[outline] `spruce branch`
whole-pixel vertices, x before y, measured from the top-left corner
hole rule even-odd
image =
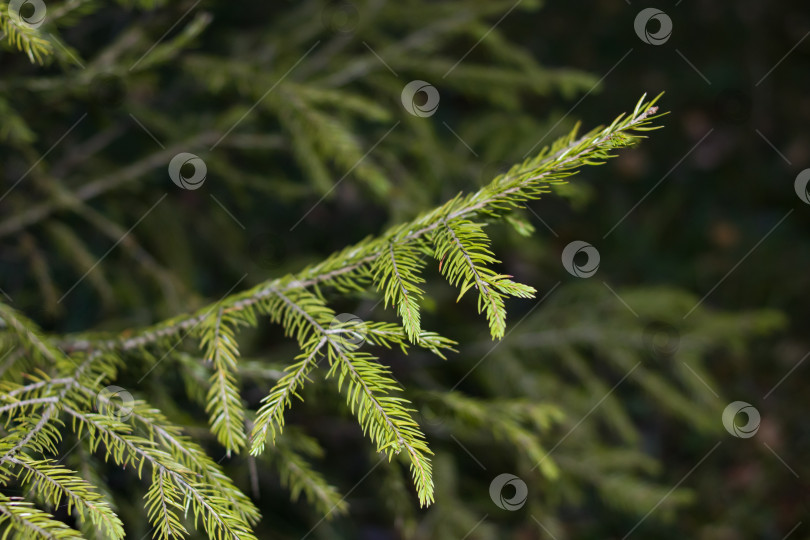
[[[185,537],[188,533],[180,521],[179,515],[183,510],[177,486],[173,483],[171,478],[165,472],[160,468],[145,497],[147,516],[149,520],[156,528],[159,540],[166,540],[172,537]]]
[[[373,278],[378,290],[384,293],[385,308],[390,304],[396,306],[410,341],[415,342],[420,332],[420,319],[419,302],[425,293],[418,285],[426,281],[419,275],[425,266],[424,257],[414,253],[405,247],[394,243],[389,243],[387,256],[381,256],[374,261]]]
[[[45,454],[57,454],[56,443],[62,438],[60,413],[66,413],[73,419],[72,428],[80,440],[87,433],[91,452],[103,446],[106,456],[121,466],[133,465],[141,476],[144,464],[150,464],[153,471],[146,505],[147,513],[160,538],[176,537],[186,531],[178,519],[190,507],[210,537],[251,538],[250,525],[259,519],[258,511],[205,454],[199,447],[181,436],[178,429],[170,425],[160,413],[138,401],[134,407],[136,424],[146,429],[147,438],[132,433],[132,427],[117,420],[115,416],[84,412],[98,401],[102,407],[122,407],[99,390],[99,383],[114,376],[119,359],[104,351],[93,351],[77,364],[75,358],[65,356],[42,336],[34,326],[6,306],[2,312],[4,321],[23,343],[39,354],[44,365],[55,363],[55,372],[71,376],[40,380],[24,386],[9,382],[3,383],[5,401],[14,401],[1,409],[1,413],[14,413],[14,425],[9,434],[0,440],[0,480],[8,484],[9,477],[5,463],[24,468],[23,484],[31,484],[45,502],[56,505],[63,496],[67,498],[69,507],[76,509],[80,522],[87,520],[107,532],[106,537],[119,538],[120,521],[85,481],[47,460],[32,460],[23,450]],[[23,417],[17,413],[22,407],[31,407]],[[241,313],[231,316],[240,319],[247,314]]]
[[[70,392],[78,385],[81,378],[87,377],[88,370],[91,378],[95,373],[94,364],[99,369],[108,373],[115,370],[116,361],[109,364],[96,361],[104,355],[88,355],[78,366],[72,365],[75,369],[68,383],[64,384],[56,396],[56,400],[50,401],[47,407],[41,412],[32,413],[22,418],[9,435],[0,440],[0,467],[24,448],[32,449],[41,453],[56,453],[56,443],[61,439],[61,435],[54,423],[61,422],[57,416]],[[66,364],[72,364],[72,360],[56,358],[56,363],[64,368]],[[45,386],[47,392],[52,388]],[[3,315],[8,315],[8,308]],[[32,335],[36,332],[31,330]]]
[[[404,449],[409,459],[412,475],[422,507],[431,504],[434,498],[431,461],[429,457],[432,453],[419,426],[412,418],[413,409],[407,407],[409,401],[397,395],[402,392],[386,367],[377,362],[375,357],[362,352],[347,352],[341,345],[335,346],[330,341],[329,356],[332,367],[326,377],[337,376],[339,389],[347,377],[346,393],[352,412],[356,415],[363,429],[375,443],[378,452],[384,452],[390,460]]]
[[[253,430],[251,451],[254,455],[262,452],[268,429],[273,439],[282,428],[284,408],[305,380],[322,348],[326,346],[326,356],[331,367],[326,377],[338,376],[338,389],[342,388],[344,380],[348,379],[346,390],[351,410],[357,417],[363,429],[377,446],[377,451],[386,453],[389,458],[405,449],[410,460],[421,504],[432,502],[433,485],[430,476],[430,463],[427,455],[431,453],[418,426],[410,417],[410,410],[403,405],[408,403],[404,398],[386,395],[393,391],[399,391],[398,386],[383,366],[372,356],[355,350],[338,336],[344,329],[326,329],[336,315],[319,298],[304,291],[297,291],[289,295],[276,291],[275,296],[260,307],[261,311],[271,316],[272,320],[282,323],[289,335],[295,335],[305,352],[286,376],[279,381],[264,402],[258,413]],[[390,342],[391,338],[402,340],[404,336],[401,331],[371,333],[379,343]]]
[[[44,64],[46,57],[53,53],[53,47],[51,42],[47,39],[42,37],[38,29],[34,28],[29,25],[21,23],[9,15],[9,2],[2,2],[0,5],[0,33],[17,49],[26,53],[32,63]]]
[[[81,534],[60,521],[56,520],[48,513],[38,509],[30,502],[17,497],[8,497],[0,492],[0,525],[5,527],[4,537],[8,538],[10,533],[15,532],[22,538],[32,538],[44,540],[57,540],[74,539],[83,540]]]
[[[478,292],[478,313],[485,311],[493,338],[503,338],[506,326],[506,315],[504,299],[507,294],[522,298],[532,298],[536,292],[534,288],[512,282],[505,276],[498,274],[487,266],[499,263],[489,248],[489,239],[479,224],[460,219],[450,222],[445,219],[442,227],[433,235],[435,248],[435,257],[443,263],[442,272],[451,284],[460,290],[457,300],[461,298],[470,288],[475,287]]]
[[[123,524],[93,486],[70,470],[49,459],[34,460],[22,453],[18,457],[11,458],[10,462],[20,467],[22,484],[29,486],[30,490],[54,507],[59,507],[63,498],[67,500],[67,512],[75,510],[80,522],[89,521],[109,538],[124,538]]]
[[[245,443],[244,422],[245,412],[241,401],[237,380],[238,369],[237,364],[238,350],[234,328],[240,316],[252,316],[252,312],[247,310],[223,317],[223,309],[221,308],[209,317],[209,324],[202,324],[199,329],[202,337],[202,345],[206,352],[205,359],[213,364],[214,372],[210,379],[210,388],[208,393],[206,410],[209,414],[211,429],[221,444],[226,447],[229,455],[231,451],[238,451]],[[254,321],[241,319],[242,324],[249,324]]]
[[[181,429],[172,423],[158,410],[140,399],[126,405],[126,412],[130,417],[138,433],[152,443],[166,452],[186,469],[204,480],[207,485],[218,492],[223,498],[227,499],[230,508],[237,513],[242,520],[252,524],[258,522],[260,515],[253,502],[234,485],[232,481],[198,444],[183,434]],[[117,414],[121,412],[123,405],[110,399],[107,395],[102,394],[97,397],[101,405]],[[89,396],[94,395],[93,390],[82,386],[82,391]]]
[[[210,538],[255,539],[248,524],[231,506],[227,497],[215,491],[197,475],[174,459],[167,453],[155,447],[153,442],[130,433],[131,428],[110,416],[84,412],[68,407],[63,408],[79,425],[77,432],[78,436],[86,429],[91,450],[96,451],[103,442],[107,455],[120,466],[132,465],[141,478],[144,465],[149,464],[152,470],[151,483],[161,482],[161,488],[151,489],[147,495],[147,507],[152,508],[159,503],[173,508],[176,500],[182,500],[182,508],[191,508],[194,526],[199,522]],[[163,530],[172,530],[169,515],[153,511],[154,525]]]
[[[251,526],[260,518],[257,510],[201,448],[181,433],[162,413],[141,400],[127,405],[128,422],[90,411],[93,404],[113,409],[118,406],[98,391],[102,384],[115,378],[123,353],[136,350],[149,357],[152,349],[173,351],[188,335],[199,340],[205,361],[213,369],[204,398],[211,432],[230,454],[247,446],[251,455],[262,454],[269,438],[274,447],[270,459],[283,467],[282,481],[296,497],[303,493],[316,506],[342,508],[337,492],[295,452],[317,456],[319,451],[306,442],[288,443],[284,414],[323,358],[329,364],[325,379],[335,381],[363,432],[390,461],[404,451],[421,506],[435,499],[431,452],[410,403],[388,367],[352,340],[361,336],[365,347],[399,348],[404,354],[413,345],[443,357],[456,343],[422,327],[420,311],[427,261],[436,260],[441,273],[461,297],[474,289],[479,313],[485,313],[493,340],[503,337],[507,322],[506,297],[532,298],[536,290],[501,273],[484,226],[509,217],[527,201],[543,196],[582,166],[602,163],[618,149],[636,144],[658,116],[655,102],[641,99],[632,114],[578,138],[577,129],[472,194],[460,195],[406,223],[352,245],[299,272],[267,281],[196,311],[145,328],[119,334],[83,334],[58,337],[44,336],[31,321],[0,303],[2,334],[14,346],[25,350],[39,370],[27,384],[3,381],[0,411],[12,424],[9,433],[0,440],[0,480],[7,483],[15,466],[30,471],[24,482],[36,477],[52,486],[42,494],[47,502],[66,496],[81,518],[106,527],[111,537],[116,537],[115,516],[96,494],[85,496],[86,481],[47,460],[30,458],[30,453],[55,454],[66,414],[77,437],[87,436],[88,448],[123,467],[133,466],[141,478],[145,464],[152,470],[144,507],[159,539],[187,535],[183,519],[187,511],[211,538],[252,538]],[[260,315],[283,328],[285,335],[295,340],[300,351],[263,400],[247,436],[245,430],[246,413],[239,391],[240,366],[237,333],[241,327],[257,327]],[[495,422],[475,401],[451,395],[444,405],[478,426],[496,422],[494,433],[525,448],[533,459],[545,454],[542,446],[525,427],[530,421],[548,422],[551,415],[515,402],[502,404],[503,421]],[[328,306],[329,293],[352,294],[374,287],[399,315],[400,323],[366,321],[353,325],[335,324],[336,312]],[[12,524],[19,515],[10,501],[0,511]],[[326,103],[333,97],[322,95],[307,98]],[[557,472],[551,464],[543,471],[551,478]],[[47,514],[36,519],[46,525]]]
[[[661,117],[655,104],[660,96],[648,102],[643,95],[630,115],[620,115],[608,126],[595,129],[577,138],[578,126],[568,134],[542,150],[536,156],[516,165],[473,194],[457,197],[407,223],[396,226],[376,238],[369,238],[333,254],[320,263],[309,266],[298,273],[264,282],[249,290],[232,295],[222,301],[225,313],[251,308],[276,294],[330,284],[338,289],[349,276],[368,282],[374,276],[369,269],[378,258],[387,253],[391,242],[410,245],[443,226],[444,221],[459,219],[491,219],[507,215],[525,202],[539,198],[574,174],[584,165],[599,165],[614,156],[617,149],[634,146],[645,137],[643,133],[659,128],[652,122]],[[62,343],[67,349],[78,350],[93,347],[128,350],[134,350],[189,330],[205,319],[211,308],[206,306],[193,313],[179,316],[152,326],[107,339],[87,339],[82,335],[66,337]]]
[[[250,437],[251,443],[251,455],[258,455],[264,452],[265,444],[268,437],[268,430],[272,443],[284,428],[284,410],[292,405],[291,397],[301,397],[296,393],[308,379],[308,374],[315,366],[315,359],[327,341],[326,336],[305,345],[305,351],[296,358],[296,362],[286,369],[287,373],[281,378],[262,401],[263,405],[258,411]]]

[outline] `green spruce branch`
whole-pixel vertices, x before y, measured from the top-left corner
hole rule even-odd
[[[548,147],[543,148],[537,156],[515,166],[475,193],[465,196],[461,195],[407,223],[393,227],[378,237],[368,239],[333,254],[320,263],[311,266],[294,275],[289,275],[262,283],[247,291],[232,295],[218,303],[226,313],[251,309],[268,299],[291,290],[330,286],[341,292],[357,290],[359,285],[374,281],[374,263],[378,263],[377,280],[382,284],[384,276],[395,271],[393,262],[385,266],[386,272],[380,272],[381,257],[392,246],[415,246],[415,252],[435,257],[437,250],[423,244],[426,237],[432,239],[445,224],[477,219],[483,221],[504,217],[527,201],[537,199],[550,192],[553,185],[562,183],[582,166],[602,164],[619,149],[634,146],[647,131],[654,130],[653,121],[661,116],[655,104],[659,97],[647,103],[642,97],[630,115],[621,115],[607,127],[599,128],[579,137],[577,128]],[[209,316],[212,307],[205,307],[192,314],[181,316],[112,339],[85,339],[81,336],[66,338],[60,345],[71,350],[80,350],[97,347],[120,350],[134,350],[192,330]],[[462,250],[450,263],[467,267],[468,263]],[[499,337],[496,327],[492,337]],[[462,280],[468,286],[470,280]]]
[[[421,327],[420,302],[424,297],[422,273],[432,258],[460,299],[469,293],[476,297],[477,311],[486,317],[493,340],[504,337],[507,318],[505,299],[509,297],[532,298],[536,290],[501,274],[485,228],[488,223],[507,219],[522,203],[541,197],[583,166],[604,163],[618,149],[635,145],[659,116],[654,102],[641,99],[631,114],[579,137],[577,129],[472,194],[462,195],[374,238],[368,238],[294,274],[273,279],[196,311],[145,328],[114,335],[86,334],[47,337],[29,320],[7,306],[0,305],[0,319],[13,348],[22,348],[32,367],[27,385],[18,379],[3,382],[0,412],[9,431],[0,440],[0,480],[7,485],[16,479],[50,506],[66,500],[79,521],[95,524],[117,539],[123,532],[110,504],[77,474],[52,462],[48,456],[57,455],[66,420],[77,439],[119,466],[132,468],[149,483],[145,498],[146,514],[158,538],[186,537],[189,522],[213,538],[254,538],[251,529],[260,517],[254,505],[204,452],[156,409],[140,399],[122,406],[100,390],[117,376],[125,354],[136,351],[156,363],[154,352],[173,360],[172,352],[188,336],[199,342],[205,363],[212,369],[205,399],[211,432],[229,453],[263,454],[271,443],[270,459],[282,468],[282,483],[320,508],[346,508],[334,489],[308,466],[296,450],[316,457],[321,450],[295,432],[284,431],[286,411],[323,362],[326,380],[334,380],[364,433],[390,461],[400,454],[409,464],[420,505],[434,502],[433,454],[399,383],[371,349],[397,347],[406,353],[413,345],[443,357],[456,343]],[[246,410],[240,394],[239,327],[255,327],[260,317],[266,317],[297,342],[300,353],[274,383],[255,415]],[[327,303],[327,294],[347,295],[375,288],[398,314],[401,322],[341,321]],[[0,499],[0,520],[16,531],[43,537],[72,537],[50,513],[24,510],[28,504],[5,497]],[[500,403],[503,420],[496,431],[501,438],[527,444],[526,423],[546,426],[557,413],[517,402]],[[451,394],[440,401],[469,422],[487,422],[486,411],[471,401]],[[529,440],[533,459],[546,455],[542,446]],[[557,470],[550,464],[543,471],[553,477]]]

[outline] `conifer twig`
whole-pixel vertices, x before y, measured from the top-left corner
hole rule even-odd
[[[445,222],[476,217],[494,217],[517,206],[519,202],[538,198],[549,191],[548,186],[561,183],[583,165],[600,163],[612,156],[613,150],[634,145],[643,137],[642,132],[658,128],[651,126],[651,121],[661,116],[655,103],[658,97],[646,103],[643,96],[630,116],[621,115],[610,125],[576,138],[576,127],[570,134],[544,149],[535,157],[515,166],[478,191],[463,198],[459,196],[444,205],[422,215],[409,223],[395,227],[375,239],[366,240],[332,255],[325,260],[294,275],[274,279],[258,285],[250,290],[234,294],[220,302],[226,313],[250,308],[272,296],[296,289],[304,289],[325,283],[338,283],[341,278],[360,272],[380,257],[388,248],[388,242],[409,243],[424,237],[438,228]],[[60,344],[71,350],[82,350],[93,347],[127,350],[137,349],[193,328],[208,316],[210,305],[190,314],[183,315],[135,332],[128,332],[116,338],[100,340],[89,340],[79,336],[68,337]]]

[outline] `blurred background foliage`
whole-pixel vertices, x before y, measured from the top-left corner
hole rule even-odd
[[[628,109],[641,93],[665,92],[666,128],[604,167],[585,169],[573,182],[526,209],[520,229],[535,228],[529,237],[504,224],[490,227],[505,272],[537,288],[540,301],[512,300],[506,338],[498,345],[482,338],[487,324],[436,278],[426,284],[424,324],[461,344],[446,362],[417,352],[406,357],[395,351],[382,355],[415,404],[435,454],[436,504],[421,511],[402,470],[379,462],[335,394],[308,392],[290,413],[290,450],[314,457],[318,468],[346,499],[345,514],[320,522],[329,509],[289,500],[282,467],[226,455],[206,430],[203,408],[207,371],[193,355],[162,364],[139,386],[145,367],[136,360],[118,382],[187,426],[262,509],[259,538],[621,538],[630,531],[639,538],[781,539],[809,513],[802,455],[810,434],[803,416],[803,360],[810,346],[807,334],[810,251],[806,238],[810,212],[793,192],[793,179],[810,164],[809,14],[802,2],[658,3],[673,20],[674,34],[664,46],[645,45],[633,31],[633,19],[642,6],[613,0],[580,3],[499,0],[304,2],[70,2],[49,2],[41,65],[2,40],[0,89],[2,198],[0,202],[0,284],[13,305],[53,333],[135,329],[325,258],[329,253],[481,185],[571,129],[580,118],[587,128]],[[296,351],[276,328],[264,327],[241,336],[245,359],[244,399],[253,410]],[[134,478],[98,463],[132,538],[149,532],[140,516],[142,488]],[[762,412],[762,426],[754,439],[735,439],[722,430],[721,410],[733,400],[749,401]],[[560,265],[560,251],[576,239],[591,242],[602,254],[598,275],[586,280],[571,277]],[[529,485],[529,503],[515,512],[499,509],[489,497],[489,483],[501,472],[515,473]],[[199,154],[209,169],[203,188],[179,190],[167,176],[168,161],[180,151]],[[399,93],[414,78],[433,83],[442,98],[436,115],[421,119],[404,110]],[[390,318],[373,294],[337,300],[339,309],[366,318]],[[90,457],[77,451],[68,458],[76,466]]]

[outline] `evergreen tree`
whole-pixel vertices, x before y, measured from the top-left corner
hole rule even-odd
[[[4,71],[0,88],[4,173],[0,238],[9,251],[3,269],[0,470],[0,525],[8,537],[41,538],[174,538],[356,537],[362,522],[378,512],[405,538],[503,537],[485,515],[505,530],[546,530],[565,538],[565,509],[596,493],[610,510],[641,518],[652,500],[663,500],[655,519],[666,520],[691,499],[690,492],[655,482],[661,464],[645,451],[640,423],[648,418],[612,392],[632,374],[635,395],[655,404],[655,411],[704,432],[718,429],[722,401],[705,393],[705,359],[781,324],[774,312],[726,313],[697,306],[686,323],[680,317],[699,301],[684,291],[650,287],[612,289],[562,272],[558,252],[532,235],[530,202],[556,196],[575,202],[589,194],[567,178],[636,144],[661,123],[657,100],[640,99],[632,111],[581,135],[577,126],[523,157],[514,151],[548,132],[549,119],[527,119],[521,107],[540,96],[585,94],[598,82],[586,73],[544,67],[498,30],[497,20],[513,9],[533,11],[537,5],[495,1],[325,3],[311,2],[233,7],[226,3],[120,2],[116,5],[70,0],[58,3],[0,2]],[[516,472],[515,497],[496,494],[498,472],[481,461]],[[526,251],[524,262],[498,255],[500,245]],[[358,486],[362,494],[356,511],[350,501]],[[541,277],[531,263],[562,279]],[[681,363],[669,362],[676,346]]]

